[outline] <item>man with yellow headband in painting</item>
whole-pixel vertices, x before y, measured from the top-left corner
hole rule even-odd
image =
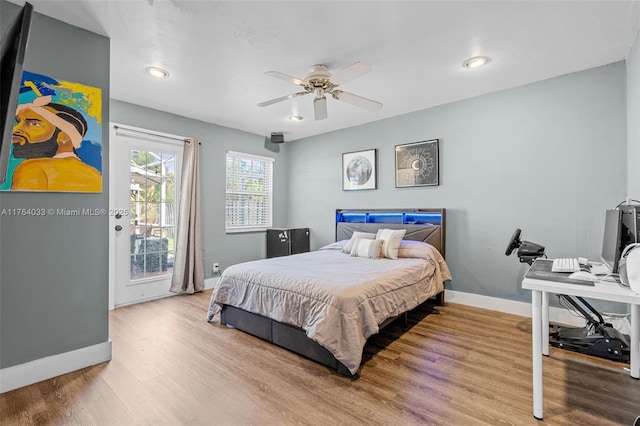
[[[31,103],[18,105],[12,140],[14,157],[27,159],[17,166],[13,174],[11,190],[22,191],[102,192],[102,176],[98,170],[80,160],[76,153],[87,130],[87,123],[83,116],[75,110],[60,104],[51,103],[51,96],[40,96]]]

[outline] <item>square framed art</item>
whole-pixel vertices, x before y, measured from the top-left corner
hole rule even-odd
[[[423,141],[395,146],[395,165],[396,187],[433,186],[439,185],[439,139]]]
[[[361,151],[347,153],[343,153],[342,158],[342,176],[343,190],[365,190],[377,188],[377,149]]]

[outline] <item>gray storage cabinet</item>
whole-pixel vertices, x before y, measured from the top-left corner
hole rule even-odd
[[[309,232],[309,228],[271,228],[267,230],[267,258],[286,256],[310,251]]]

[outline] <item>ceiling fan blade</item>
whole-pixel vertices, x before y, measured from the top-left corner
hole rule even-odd
[[[334,74],[330,77],[330,81],[335,85],[341,84],[356,78],[369,72],[372,70],[369,66],[361,62],[356,62],[348,67]]]
[[[257,106],[262,107],[266,106],[286,100],[291,99],[295,97],[305,95],[312,92],[308,92],[304,91],[306,92],[299,92],[291,94],[281,97],[270,100],[263,102],[257,104]]]
[[[314,116],[315,120],[321,120],[326,119],[328,115],[327,112],[327,106],[326,97],[322,97],[314,99]]]
[[[359,107],[361,107],[375,112],[380,110],[382,108],[383,104],[379,102],[356,95],[351,93],[338,90],[333,90],[332,95],[335,99],[343,101]]]
[[[276,71],[267,71],[269,72],[265,72],[265,74],[270,76],[294,83],[301,86],[306,86],[307,82],[298,78]]]

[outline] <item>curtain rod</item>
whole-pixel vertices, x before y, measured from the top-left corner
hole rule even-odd
[[[153,136],[158,137],[186,142],[190,144],[193,139],[175,136],[148,131],[127,127],[118,125],[114,125],[115,130],[121,129],[132,132],[137,133],[145,134]],[[200,141],[198,144],[201,145]]]

